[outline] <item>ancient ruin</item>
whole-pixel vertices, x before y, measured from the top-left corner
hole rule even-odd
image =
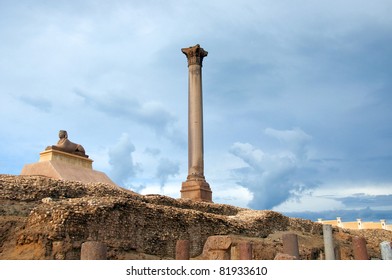
[[[86,155],[85,150],[80,144],[76,144],[68,140],[68,133],[64,130],[60,130],[59,135],[59,142],[55,145],[49,146],[42,152],[40,154],[39,162],[25,165],[21,171],[21,175],[39,175],[57,179],[87,182],[100,182],[115,185],[115,183],[104,173],[93,169],[92,165],[93,161]]]
[[[273,211],[254,210],[227,205],[182,199],[176,199],[159,195],[141,195],[119,187],[108,184],[60,180],[41,176],[20,176],[0,175],[0,259],[98,259],[106,257],[108,259],[175,259],[177,254],[180,258],[201,259],[229,259],[234,260],[248,258],[256,260],[294,259],[281,253],[290,254],[291,250],[285,250],[283,236],[288,233],[297,234],[299,260],[319,259],[325,259],[322,224],[306,220],[288,217]],[[354,259],[354,236],[366,237],[366,248],[369,258],[381,258],[380,242],[392,240],[392,232],[381,229],[354,230],[332,227],[333,246],[339,249],[339,258],[345,260]],[[177,240],[184,240],[182,246],[177,246]]]
[[[203,133],[203,113],[202,90],[202,64],[203,58],[207,56],[208,53],[198,45],[194,45],[196,46],[180,49],[186,55],[188,63],[188,71],[189,75],[188,82],[188,173],[187,180],[182,183],[181,197],[198,201],[212,202],[212,192],[209,185],[205,179],[204,174],[204,156]]]

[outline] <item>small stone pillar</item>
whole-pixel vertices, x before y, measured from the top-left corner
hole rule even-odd
[[[392,260],[392,242],[386,241],[384,241],[380,243],[381,256],[382,260]]]
[[[249,242],[241,242],[239,243],[238,244],[239,259],[241,260],[252,260],[253,256],[252,255],[252,244]]]
[[[106,244],[103,243],[98,241],[87,241],[82,244],[81,249],[81,260],[106,260],[107,258],[107,248]]]
[[[369,260],[369,257],[366,246],[366,241],[364,237],[355,236],[352,240],[353,252],[355,260]]]
[[[298,238],[296,234],[292,233],[287,233],[282,235],[283,249],[283,253],[294,257],[298,259],[299,259],[299,255]]]
[[[176,245],[176,260],[189,260],[190,258],[190,244],[189,240],[177,240]]]
[[[324,246],[325,256],[325,260],[335,260],[334,244],[332,232],[332,226],[327,224],[323,224],[323,232]]]
[[[205,179],[204,174],[204,156],[203,133],[203,113],[202,90],[202,63],[203,59],[209,53],[199,46],[201,45],[194,45],[196,46],[180,49],[186,55],[188,62],[188,72],[189,76],[188,83],[188,173],[187,180],[182,183],[181,194],[181,198],[187,198],[192,200],[201,201],[212,202],[212,192],[209,185]]]

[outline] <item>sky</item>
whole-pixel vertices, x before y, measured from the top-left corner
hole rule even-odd
[[[135,1],[131,0],[95,1],[14,1],[0,0],[0,173],[18,175],[25,164],[37,162],[41,151],[57,142],[59,129],[67,130],[70,140],[82,145],[93,162],[93,168],[105,173],[119,185],[143,194],[161,194],[179,199],[181,186],[187,175],[187,122],[188,76],[187,61],[180,49],[198,44],[209,53],[203,62],[204,156],[205,177],[213,190],[213,202],[257,209],[270,209],[303,217],[310,213],[354,213],[350,218],[365,212],[383,213],[372,218],[392,220],[392,4],[390,0],[363,1],[346,0],[316,1],[305,0],[181,1]]]

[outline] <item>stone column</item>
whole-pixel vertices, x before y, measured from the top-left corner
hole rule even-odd
[[[189,74],[188,83],[188,162],[188,174],[186,182],[182,182],[181,198],[186,198],[198,201],[203,201],[212,202],[212,192],[209,185],[206,181],[204,175],[204,160],[203,131],[203,113],[202,90],[202,62],[204,57],[209,53],[199,46],[201,45],[196,45],[196,46],[180,49],[186,55],[188,62],[188,70]]]
[[[369,260],[369,257],[366,246],[366,241],[364,237],[354,236],[352,240],[353,252],[355,260]]]
[[[177,240],[176,245],[176,260],[189,260],[190,258],[190,244],[189,240]]]
[[[106,260],[107,258],[107,247],[104,243],[97,241],[87,241],[82,244],[81,249],[81,260]]]
[[[384,241],[380,243],[381,256],[383,260],[392,260],[392,242],[386,241]]]
[[[325,260],[335,260],[334,244],[333,239],[332,230],[332,226],[327,224],[323,224],[323,232],[324,246],[325,256]]]
[[[252,244],[249,242],[241,242],[238,244],[239,258],[241,260],[252,260]]]
[[[299,259],[299,255],[298,238],[296,234],[292,233],[287,233],[282,235],[283,249],[283,253],[294,257],[297,259]]]

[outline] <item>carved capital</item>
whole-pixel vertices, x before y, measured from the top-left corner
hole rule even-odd
[[[196,45],[188,48],[182,48],[181,51],[186,55],[188,62],[188,66],[196,64],[202,66],[202,64],[203,58],[207,56],[208,52],[201,48],[199,44]]]

